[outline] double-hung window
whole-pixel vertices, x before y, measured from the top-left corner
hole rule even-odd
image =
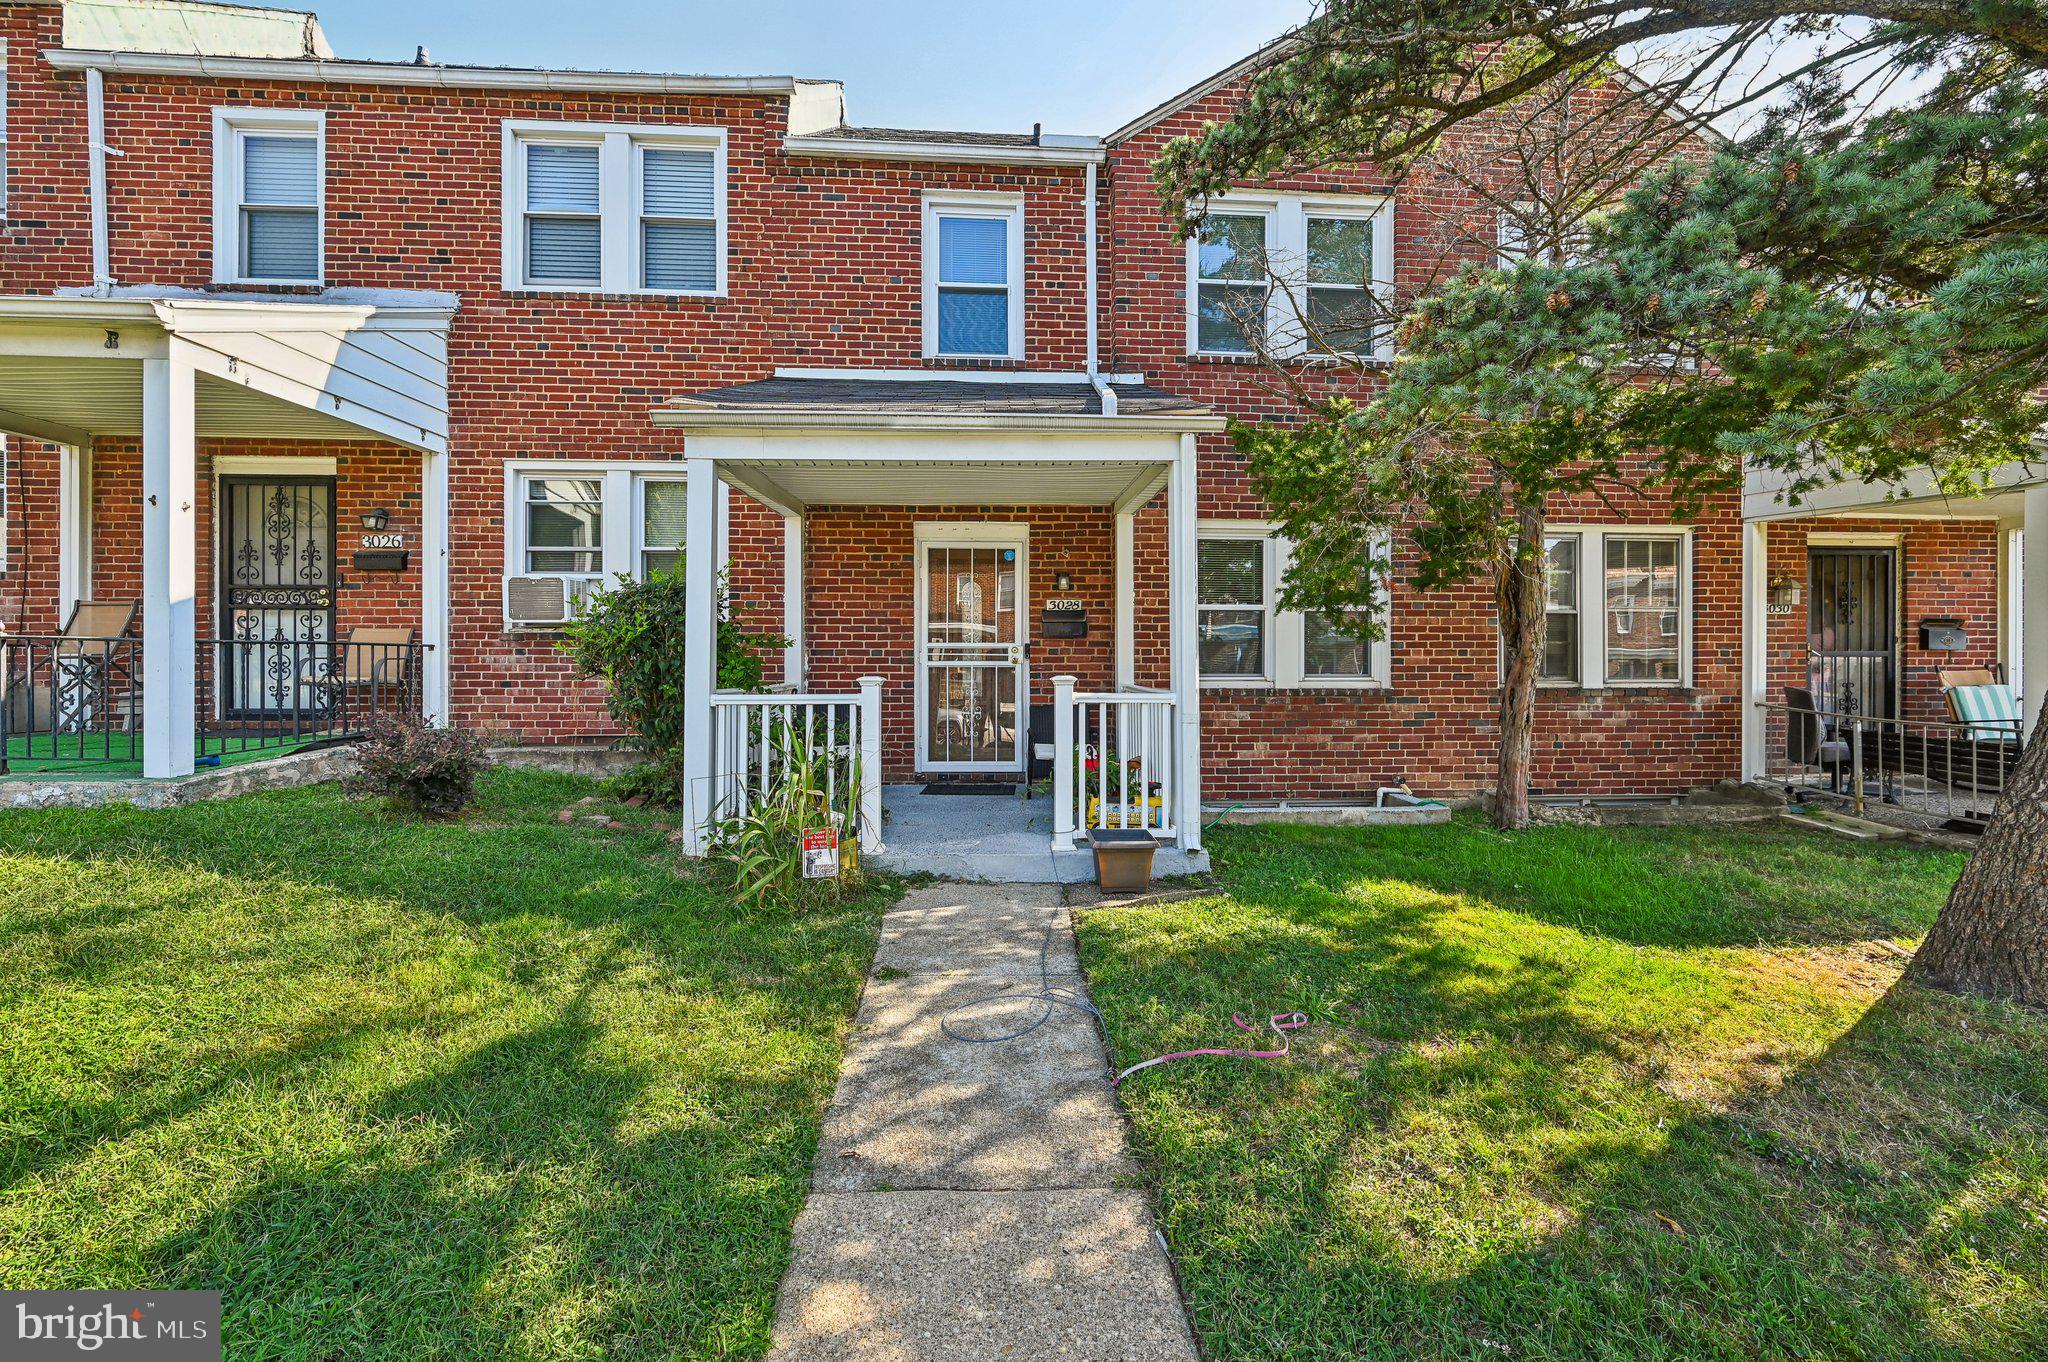
[[[1291,560],[1292,546],[1264,522],[1207,522],[1199,531],[1197,551],[1197,651],[1202,682],[1213,686],[1370,687],[1386,685],[1390,669],[1389,600],[1382,575],[1369,594],[1370,604],[1354,607],[1339,615],[1278,609],[1278,588]],[[1359,625],[1374,618],[1382,625],[1369,639]],[[1383,540],[1375,545],[1375,560],[1386,561],[1388,546]]]
[[[1024,354],[1024,323],[1021,285],[1024,271],[1022,202],[1011,197],[928,197],[924,210],[924,347],[927,357],[995,358],[1022,359]]]
[[[224,109],[214,111],[214,276],[219,283],[319,284],[323,280],[324,116],[319,111]]]
[[[1203,353],[1252,354],[1264,338],[1270,291],[1269,260],[1270,216],[1260,213],[1214,213],[1207,218],[1191,248],[1194,252],[1196,348]]]
[[[1561,686],[1653,687],[1686,685],[1690,672],[1690,532],[1682,528],[1555,526],[1545,538],[1545,611],[1538,676],[1542,684]]]
[[[1197,591],[1198,601],[1197,639],[1200,673],[1206,679],[1248,681],[1270,680],[1273,603],[1273,578],[1269,538],[1262,534],[1210,534],[1198,539]]]
[[[504,126],[503,277],[509,289],[712,295],[724,293],[726,266],[726,150],[723,130],[655,126],[508,121]]]
[[[591,592],[623,576],[640,580],[678,566],[682,558],[686,523],[686,484],[679,465],[641,460],[533,460],[507,467],[504,570],[505,578],[560,578],[567,582],[572,614]],[[508,590],[508,624],[559,623],[555,617],[518,619]]]
[[[1188,343],[1192,353],[1216,356],[1333,354],[1385,358],[1391,355],[1391,329],[1382,324],[1383,299],[1392,282],[1392,213],[1390,200],[1230,194],[1213,201],[1188,247]]]

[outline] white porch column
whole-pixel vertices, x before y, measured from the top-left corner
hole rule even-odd
[[[1745,521],[1742,528],[1741,655],[1740,699],[1741,765],[1739,775],[1743,781],[1763,780],[1768,773],[1767,734],[1764,715],[1758,706],[1766,699],[1768,682],[1768,531],[1766,522]]]
[[[2033,486],[2025,490],[2020,591],[2020,645],[2023,718],[2030,736],[2048,694],[2048,486]]]
[[[884,679],[877,676],[859,677],[860,711],[859,748],[861,771],[859,834],[865,851],[884,850],[882,793],[883,781],[882,732],[882,691]]]
[[[447,453],[422,453],[421,571],[422,575],[421,633],[427,648],[422,661],[422,715],[427,724],[445,726],[450,717],[449,687],[450,673],[449,604],[449,478]]]
[[[196,629],[196,444],[193,367],[181,341],[172,340],[168,359],[143,360],[142,520],[143,636],[143,771],[148,778],[186,776],[194,770]]]
[[[1053,762],[1052,781],[1054,850],[1069,850],[1076,846],[1076,796],[1074,780],[1077,763],[1075,759],[1074,696],[1077,680],[1075,676],[1063,674],[1052,678],[1054,712],[1053,721]]]
[[[803,642],[805,618],[804,572],[805,526],[801,513],[783,512],[783,559],[784,594],[782,631],[788,642],[784,651],[783,676],[784,682],[800,692],[807,685]]]
[[[713,760],[712,699],[716,684],[717,622],[716,581],[722,558],[718,534],[720,487],[715,459],[687,458],[685,550],[686,597],[684,774],[685,778],[684,853],[702,856],[712,811]]]
[[[91,445],[59,446],[59,534],[58,597],[53,627],[61,627],[69,617],[73,605],[80,599],[90,599],[92,591],[90,489]]]
[[[1180,452],[1171,469],[1169,487],[1170,652],[1178,738],[1175,771],[1181,804],[1175,815],[1181,848],[1190,851],[1201,849],[1202,818],[1199,663],[1196,642],[1197,467],[1198,447],[1194,434],[1182,435]]]
[[[1117,510],[1114,520],[1114,673],[1116,690],[1127,690],[1135,684],[1134,565],[1134,511]]]

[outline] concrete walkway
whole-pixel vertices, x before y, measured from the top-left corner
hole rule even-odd
[[[966,1362],[978,1359],[1195,1362],[1197,1353],[1147,1201],[1135,1190],[1101,1044],[1090,1017],[1066,1007],[1030,1036],[1001,1045],[969,1045],[945,1036],[939,1018],[962,1003],[1009,989],[1036,990],[1043,942],[1055,983],[1079,988],[1074,942],[1059,885],[942,885],[917,889],[885,917],[878,951],[821,1140],[808,1201],[795,1226],[795,1259],[781,1286],[771,1362]],[[1035,1018],[1039,1005],[1022,1003],[977,1010],[956,1020],[957,1028],[1001,1032]]]
[[[886,786],[883,795],[886,851],[871,854],[870,865],[900,875],[929,874],[949,879],[1021,884],[1093,882],[1095,875],[1093,852],[1086,847],[1057,852],[1052,849],[1052,801],[1043,795],[1028,801],[1006,796],[924,794],[922,786]],[[1205,872],[1211,867],[1206,851],[1185,852],[1169,844],[1156,852],[1153,873],[1156,880]]]

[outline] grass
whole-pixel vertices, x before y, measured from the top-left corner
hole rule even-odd
[[[10,737],[4,745],[11,776],[59,775],[86,778],[135,777],[142,772],[142,739],[138,733],[67,733]],[[209,767],[230,766],[285,756],[325,739],[293,740],[287,736],[245,737],[201,733],[195,737],[195,753],[202,772]]]
[[[1190,1060],[1137,1076],[1121,1091],[1207,1355],[1219,1362],[1284,1359],[1980,1359],[2048,1357],[2048,1018],[1900,983],[1905,954],[1931,921],[1963,861],[1954,853],[1838,842],[1780,829],[1547,829],[1510,838],[1466,820],[1436,829],[1226,829],[1213,845],[1222,880],[1213,897],[1090,912],[1080,924],[1083,959],[1121,1060],[1229,1040],[1229,1014],[1302,1009],[1313,1018],[1287,1061]]]
[[[8,1287],[201,1287],[225,1290],[230,1358],[719,1358],[760,1356],[848,1017],[871,953],[884,889],[804,918],[738,914],[707,872],[684,871],[647,813],[620,809],[625,831],[556,822],[555,811],[594,788],[572,778],[499,771],[487,779],[482,807],[458,823],[416,822],[319,787],[146,814],[128,808],[7,815],[0,828],[0,1278]]]

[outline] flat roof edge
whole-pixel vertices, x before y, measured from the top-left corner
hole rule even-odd
[[[326,59],[227,57],[53,48],[42,54],[52,67],[62,70],[100,70],[106,73],[342,84],[409,85],[454,89],[534,89],[564,91],[625,91],[683,94],[793,94],[801,82],[793,76],[714,76],[598,71],[429,65]],[[833,83],[805,80],[804,85]]]

